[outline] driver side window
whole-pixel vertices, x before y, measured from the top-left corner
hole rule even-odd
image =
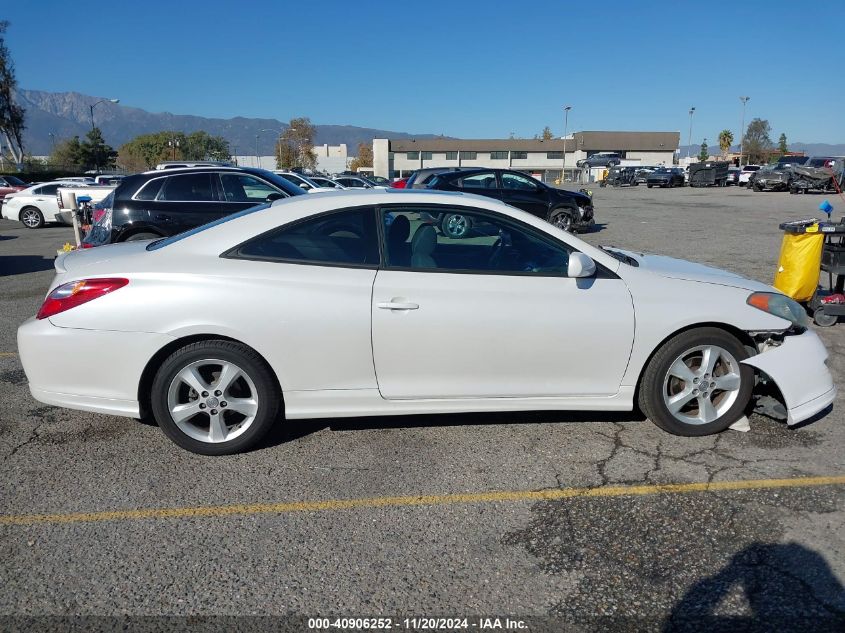
[[[411,269],[425,271],[515,274],[551,276],[566,276],[570,251],[566,246],[534,229],[497,214],[461,208],[403,208],[383,209],[381,218],[384,225],[384,249],[387,268]]]
[[[225,198],[227,202],[251,202],[258,203],[265,202],[273,193],[279,197],[287,197],[287,195],[272,187],[266,183],[254,177],[243,174],[220,174],[220,177]]]

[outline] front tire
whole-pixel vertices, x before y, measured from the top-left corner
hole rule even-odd
[[[188,344],[171,354],[160,366],[153,381],[150,398],[154,416],[162,430],[174,443],[191,452],[206,455],[224,455],[246,451],[263,438],[278,418],[281,399],[280,392],[271,370],[254,350],[233,341],[211,340]]]
[[[45,223],[44,216],[38,208],[34,207],[24,207],[20,213],[20,220],[25,227],[29,229],[35,229],[42,228]]]
[[[466,237],[470,234],[472,227],[472,219],[462,214],[446,213],[441,221],[440,228],[443,235],[451,239],[462,239]]]
[[[561,209],[557,209],[552,211],[549,216],[549,222],[555,227],[567,232],[572,233],[573,231],[574,220],[571,214],[565,210]]]
[[[750,355],[738,338],[719,328],[706,327],[686,331],[667,341],[654,355],[647,366],[640,383],[639,405],[643,413],[660,428],[672,434],[691,437],[707,435],[723,431],[741,417],[749,401],[754,382],[754,373],[751,367],[740,363]]]

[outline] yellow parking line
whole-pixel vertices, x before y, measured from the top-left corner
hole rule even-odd
[[[375,497],[368,498],[210,506],[175,508],[156,508],[56,514],[0,515],[0,525],[57,524],[147,519],[218,517],[237,515],[276,514],[341,510],[361,508],[425,506],[459,504],[554,500],[579,497],[615,497],[637,495],[673,494],[695,492],[809,487],[845,484],[845,476],[824,476],[817,477],[666,484],[556,489],[536,491],[525,490],[434,495]]]
[[[0,357],[10,357],[17,356],[17,354],[13,352],[0,352]]]

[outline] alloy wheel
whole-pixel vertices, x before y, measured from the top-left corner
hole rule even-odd
[[[23,224],[29,228],[37,228],[42,222],[40,213],[33,209],[27,209],[22,212],[21,216],[21,220]]]
[[[244,433],[255,421],[259,406],[258,392],[252,379],[242,368],[232,362],[216,359],[203,359],[188,364],[175,375],[168,389],[167,406],[172,420],[183,433],[198,441],[208,443],[219,443],[232,440]]]
[[[679,355],[670,366],[663,380],[662,391],[664,402],[670,414],[677,420],[685,424],[699,425],[711,423],[726,413],[733,405],[739,394],[742,382],[739,363],[733,355],[723,348],[715,345],[702,345],[690,349]]]

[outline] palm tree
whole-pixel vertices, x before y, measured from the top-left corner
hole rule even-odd
[[[721,132],[720,133],[718,138],[719,144],[723,157],[725,157],[730,149],[734,139],[733,133],[730,130],[726,129]]]

